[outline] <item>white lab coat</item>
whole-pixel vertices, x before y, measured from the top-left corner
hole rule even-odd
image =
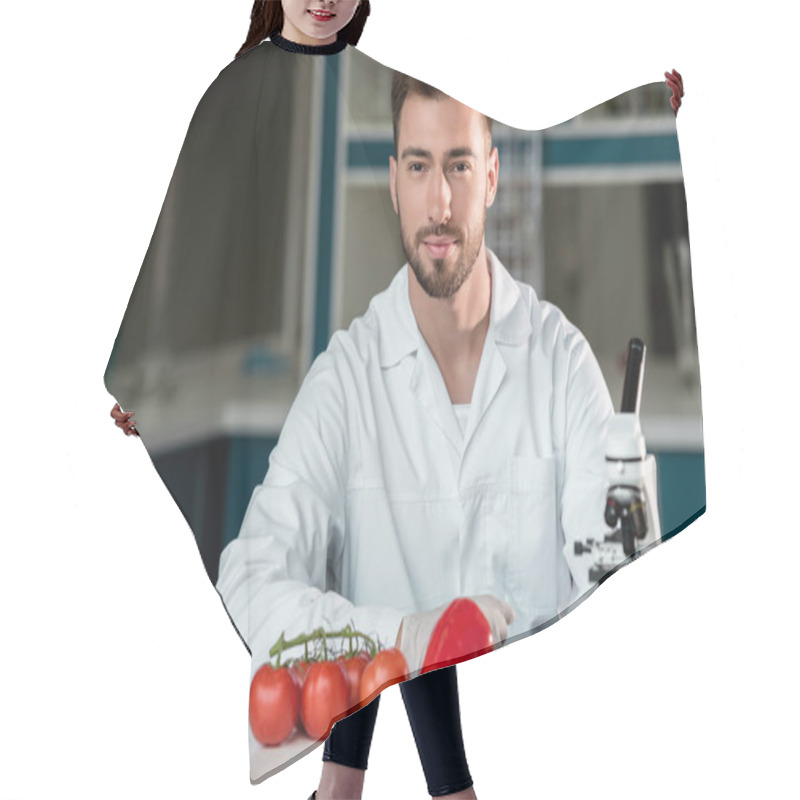
[[[218,589],[236,626],[252,650],[254,668],[268,659],[268,650],[284,630],[287,638],[316,628],[337,629],[352,621],[359,630],[377,634],[384,645],[392,647],[403,615],[436,607],[457,597],[490,593],[511,603],[516,615],[508,637],[520,636],[554,619],[590,588],[585,568],[571,573],[573,540],[602,535],[605,494],[604,451],[607,425],[614,409],[590,344],[556,307],[537,298],[532,288],[513,279],[496,257],[490,254],[493,272],[490,321],[463,437],[441,373],[418,328],[408,297],[408,265],[401,268],[386,291],[373,298],[365,315],[334,335],[327,350],[314,361],[288,415],[262,484],[254,490],[238,538],[229,544],[221,556]]]

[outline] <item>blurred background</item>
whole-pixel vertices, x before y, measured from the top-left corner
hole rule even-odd
[[[286,124],[275,129],[273,143],[286,157],[269,177],[273,193],[264,223],[269,257],[216,265],[219,270],[238,272],[240,289],[218,295],[213,310],[187,303],[177,288],[212,277],[182,273],[191,263],[147,276],[141,288],[153,312],[133,319],[118,336],[106,376],[109,391],[135,411],[145,445],[159,473],[194,532],[209,576],[216,582],[219,552],[236,536],[253,488],[264,479],[270,454],[303,376],[334,333],[365,312],[372,296],[385,289],[405,260],[388,186],[388,159],[393,150],[389,99],[391,71],[351,48],[336,58],[295,60],[285,77],[294,90],[282,94]],[[667,87],[661,83],[639,87],[547,131],[521,131],[495,122],[494,137],[501,155],[498,197],[487,218],[486,242],[515,277],[532,285],[540,297],[556,304],[586,335],[598,359],[616,405],[621,397],[625,347],[632,336],[643,337],[648,347],[641,420],[648,447],[658,459],[661,519],[665,538],[676,533],[706,507],[700,391],[686,206],[676,130]]]

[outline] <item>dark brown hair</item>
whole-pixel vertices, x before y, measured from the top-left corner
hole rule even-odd
[[[282,32],[284,21],[283,9],[280,0],[255,0],[251,13],[251,24],[246,40],[236,55],[237,58],[262,42],[266,38]],[[357,45],[370,12],[370,0],[361,0],[351,21],[338,33],[337,38],[346,40],[349,45]]]
[[[397,147],[400,115],[404,104],[409,94],[417,94],[429,99],[438,100],[451,99],[446,93],[428,84],[400,72],[394,71],[391,90],[391,104],[395,151]],[[483,114],[490,140],[492,135],[493,119]]]

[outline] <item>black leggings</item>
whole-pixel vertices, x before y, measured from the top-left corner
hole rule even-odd
[[[466,759],[461,728],[456,669],[452,666],[430,672],[399,685],[416,743],[430,795],[434,797],[461,791],[473,785]],[[366,771],[369,752],[379,705],[380,695],[366,707],[336,723],[324,745],[323,760]]]

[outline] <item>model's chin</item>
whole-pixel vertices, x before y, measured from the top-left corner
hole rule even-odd
[[[307,28],[305,32],[307,36],[315,40],[320,41],[331,39],[331,37],[335,35],[335,33],[329,30],[325,30],[331,26],[324,27],[319,25],[313,25],[313,24]]]

